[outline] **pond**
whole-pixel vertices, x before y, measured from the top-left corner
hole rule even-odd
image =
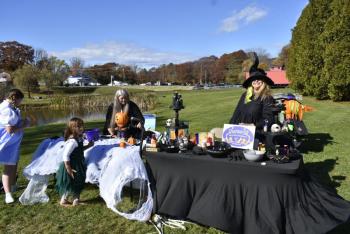
[[[27,117],[31,120],[30,126],[39,126],[48,124],[53,123],[67,123],[69,119],[73,117],[77,117],[81,118],[85,121],[98,120],[104,120],[106,115],[107,110],[108,106],[98,106],[93,108],[85,108],[87,107],[81,108],[52,108],[48,107],[38,108],[27,108],[21,112],[23,117]]]

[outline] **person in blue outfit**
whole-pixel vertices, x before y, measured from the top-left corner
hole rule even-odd
[[[11,194],[15,187],[17,166],[17,163],[19,159],[19,154],[20,146],[23,135],[23,128],[27,125],[26,121],[22,121],[19,108],[18,107],[22,101],[24,97],[23,93],[18,89],[11,89],[8,94],[6,98],[0,105],[0,164],[4,164],[4,168],[2,177],[2,181],[5,193],[5,203],[13,203],[14,200]]]

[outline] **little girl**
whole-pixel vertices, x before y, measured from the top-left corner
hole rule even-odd
[[[56,184],[56,188],[61,196],[60,205],[65,206],[70,204],[67,199],[68,195],[72,193],[73,199],[73,206],[79,205],[80,194],[83,188],[85,183],[86,173],[86,168],[84,156],[84,150],[94,145],[91,141],[87,146],[83,146],[83,141],[82,137],[84,130],[84,125],[83,121],[79,118],[73,117],[68,123],[64,133],[64,137],[65,141],[63,153],[63,161],[58,170],[56,177],[57,181]]]

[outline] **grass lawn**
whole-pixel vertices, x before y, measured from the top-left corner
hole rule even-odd
[[[82,200],[86,201],[87,205],[74,208],[61,208],[58,204],[59,198],[53,187],[52,180],[47,191],[50,198],[50,203],[31,206],[23,206],[18,202],[11,205],[4,205],[4,195],[0,194],[0,233],[85,233],[89,232],[98,233],[155,233],[155,229],[149,224],[128,220],[117,215],[110,210],[106,208],[104,201],[100,198],[98,188],[89,184],[82,194]],[[304,120],[310,133],[301,149],[303,153],[306,167],[321,181],[325,184],[334,187],[340,195],[346,199],[350,200],[350,115],[350,102],[336,103],[328,101],[320,101],[306,97],[302,103],[315,107],[315,111],[304,114]],[[190,132],[208,131],[214,127],[221,127],[228,122],[240,95],[244,91],[241,89],[220,90],[180,91],[183,96],[185,109],[180,112],[180,119],[190,121]],[[26,129],[22,145],[19,167],[19,191],[15,193],[16,198],[20,196],[28,182],[22,175],[23,168],[30,163],[32,154],[43,139],[56,135],[60,135],[64,128],[64,124],[55,124]],[[157,90],[159,102],[157,108],[151,112],[157,115],[157,122],[158,130],[164,130],[163,126],[166,119],[174,117],[174,111],[169,108],[172,96],[172,91],[164,90]],[[217,230],[196,225],[187,225],[187,232],[166,229],[166,233],[221,233]],[[86,128],[97,127],[102,127],[104,121],[88,122]],[[331,233],[349,233],[349,224],[339,228]],[[94,91],[104,95],[116,91],[113,86],[113,90],[103,89]]]

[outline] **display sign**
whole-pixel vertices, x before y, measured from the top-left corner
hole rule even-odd
[[[222,139],[222,141],[229,143],[233,148],[248,149],[253,149],[254,144],[255,130],[255,126],[253,125],[242,125],[224,124]]]

